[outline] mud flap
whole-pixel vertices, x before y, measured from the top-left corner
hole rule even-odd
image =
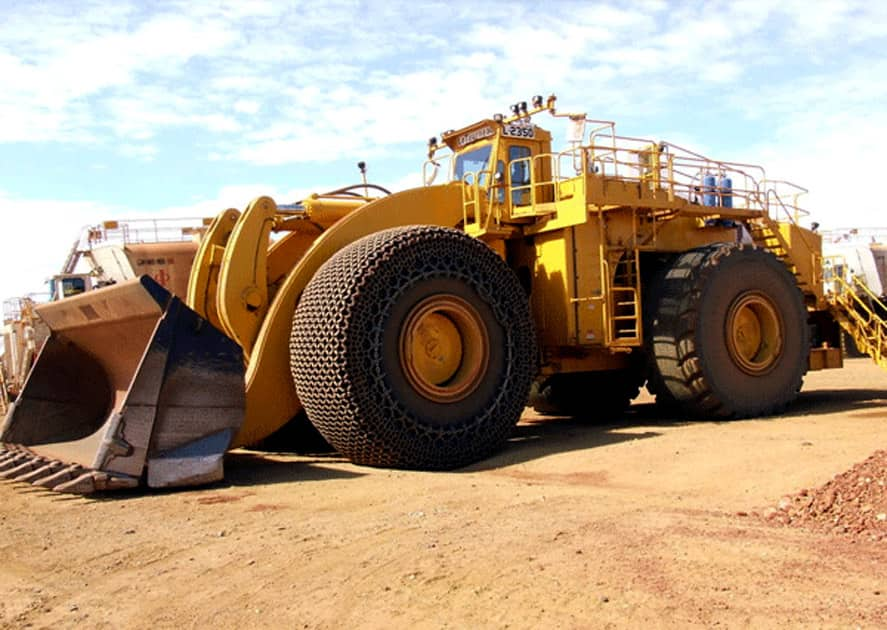
[[[223,478],[223,456],[244,419],[244,358],[240,347],[146,275],[141,278],[38,307],[38,313],[51,332],[18,398],[11,406],[0,429],[0,475],[65,492],[86,493],[144,484],[155,488],[202,484]]]

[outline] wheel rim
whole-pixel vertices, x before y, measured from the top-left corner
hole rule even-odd
[[[448,403],[459,401],[470,395],[482,381],[489,361],[489,341],[486,329],[480,315],[472,305],[463,299],[453,295],[436,295],[427,298],[412,308],[406,318],[400,334],[400,360],[402,369],[410,385],[423,396],[435,402]]]
[[[783,324],[777,308],[766,295],[754,291],[742,295],[731,306],[727,319],[727,347],[733,361],[745,372],[751,375],[758,376],[765,374],[773,369],[782,353],[783,343]]]

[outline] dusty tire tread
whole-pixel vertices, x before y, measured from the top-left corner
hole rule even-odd
[[[522,413],[536,365],[535,335],[527,299],[512,270],[487,246],[457,230],[430,226],[410,226],[382,231],[362,238],[339,251],[319,269],[303,294],[295,311],[290,345],[292,370],[296,389],[313,424],[339,452],[358,464],[415,469],[451,469],[479,460],[501,446]],[[469,411],[455,405],[440,409],[446,421],[436,421],[411,402],[386,367],[391,349],[385,343],[386,328],[404,295],[422,282],[452,282],[466,287],[480,302],[504,339],[501,350],[501,373],[492,374],[491,394]]]
[[[765,268],[795,293],[787,299],[797,311],[789,316],[802,319],[800,339],[795,346],[807,348],[806,313],[803,309],[803,297],[791,274],[773,255],[754,247],[723,243],[704,246],[679,256],[668,270],[659,276],[660,286],[655,289],[656,302],[648,313],[648,333],[651,339],[647,347],[653,372],[648,382],[663,388],[687,411],[697,416],[727,418],[775,414],[784,409],[794,398],[801,387],[806,369],[806,356],[789,357],[778,367],[785,372],[786,386],[769,400],[754,404],[739,403],[726,391],[716,391],[712,384],[709,370],[700,354],[699,326],[703,316],[700,309],[712,282],[727,281],[720,272],[722,262],[733,255]]]

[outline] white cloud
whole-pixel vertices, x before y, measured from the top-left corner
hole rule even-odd
[[[0,95],[0,111],[6,114],[0,118],[0,141],[55,141],[78,142],[94,139],[105,122],[94,102],[87,104],[86,99],[110,97],[112,114],[114,100],[141,101],[143,114],[162,108],[167,99],[176,98],[170,84],[184,75],[186,64],[196,57],[220,54],[239,38],[231,26],[217,21],[197,21],[182,15],[160,14],[144,19],[132,28],[127,28],[135,19],[133,5],[112,8],[94,4],[82,13],[72,12],[63,5],[49,5],[42,11],[24,12],[0,29],[0,71],[6,88]],[[160,83],[158,89],[165,98],[145,99],[142,81],[147,77]],[[170,121],[168,117],[149,116],[142,129],[153,123],[154,128]],[[96,6],[109,9],[109,14],[121,17],[119,23],[96,11]],[[127,127],[127,117],[122,115],[122,120],[110,119],[111,127]],[[212,125],[215,119],[206,115],[194,120]]]
[[[95,202],[45,199],[14,199],[0,191],[0,213],[3,217],[3,228],[0,232],[0,266],[4,271],[0,276],[0,297],[5,298],[44,291],[43,282],[52,275],[60,272],[68,253],[84,226],[118,214],[120,209],[104,207]],[[39,218],[39,224],[53,226],[50,230],[40,229],[35,222],[35,217]]]
[[[388,102],[388,111],[372,111],[365,129],[386,135],[360,134],[358,146],[371,148],[427,134],[441,116],[426,113],[445,105],[456,126],[461,112],[483,110],[540,91],[559,91],[593,107],[602,103],[633,116],[652,102],[672,102],[707,85],[742,84],[757,67],[780,60],[772,51],[787,45],[814,51],[825,41],[864,40],[884,36],[885,9],[839,1],[809,6],[799,1],[774,9],[772,3],[747,0],[737,3],[710,3],[706,8],[655,1],[620,5],[559,2],[545,12],[518,2],[490,6],[494,20],[480,20],[468,4],[435,2],[412,5],[328,1],[320,4],[159,2],[144,8],[137,3],[82,2],[74,9],[58,2],[13,12],[11,23],[0,29],[0,69],[16,89],[0,99],[0,141],[57,140],[73,142],[96,141],[107,125],[124,139],[147,139],[170,127],[189,125],[219,136],[219,145],[241,144],[226,153],[262,164],[298,161],[305,151],[293,151],[301,136],[326,138],[338,134],[344,116],[363,126],[361,102]],[[289,124],[308,124],[310,132],[260,138],[261,130],[280,119]],[[314,113],[311,119],[295,117],[289,100]],[[397,102],[417,110],[404,119]],[[338,154],[352,152],[355,144],[346,141]],[[264,149],[250,145],[257,139],[273,143]],[[323,147],[321,154],[334,154],[335,148]]]
[[[157,146],[150,144],[140,144],[122,143],[117,147],[122,155],[135,158],[142,160],[151,160],[155,158],[158,152]]]
[[[423,186],[422,175],[420,169],[416,169],[400,177],[393,181],[383,183],[382,186],[391,192],[396,192],[409,189],[416,188]],[[433,183],[438,184],[446,180],[446,173],[440,172]]]
[[[245,114],[253,115],[259,112],[262,106],[260,102],[253,100],[241,100],[234,103],[233,108],[235,112]]]
[[[812,212],[812,218],[826,227],[853,226],[884,226],[887,218],[875,186],[883,180],[882,155],[887,142],[887,115],[881,106],[887,97],[887,83],[876,78],[887,78],[887,63],[879,59],[852,62],[842,67],[840,75],[825,73],[814,74],[760,90],[753,102],[748,102],[749,114],[763,124],[774,118],[780,121],[767,141],[748,149],[767,165],[768,173],[791,179],[810,188],[811,193],[803,205]]]

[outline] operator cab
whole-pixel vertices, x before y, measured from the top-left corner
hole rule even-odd
[[[55,301],[83,293],[91,288],[90,281],[90,276],[85,274],[58,274],[49,279],[49,284],[50,300]]]
[[[442,146],[433,138],[429,145],[429,156],[433,163],[433,155],[436,150],[446,147],[453,152],[450,174],[450,182],[461,182],[478,193],[474,195],[466,189],[466,196],[482,200],[489,208],[498,207],[497,214],[504,219],[520,213],[519,208],[551,200],[551,136],[549,132],[533,124],[530,117],[535,113],[553,108],[553,99],[543,106],[540,96],[533,104],[536,109],[528,111],[525,102],[512,106],[513,116],[506,118],[499,114],[458,130],[447,131],[441,135]]]

